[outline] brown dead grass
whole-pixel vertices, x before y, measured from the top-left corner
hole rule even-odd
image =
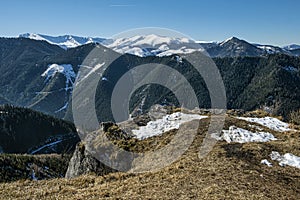
[[[228,144],[225,142],[218,142],[208,156],[202,159],[198,159],[198,151],[207,130],[209,119],[201,120],[198,135],[189,150],[177,161],[168,167],[156,172],[149,172],[140,174],[120,173],[113,173],[102,177],[98,177],[93,175],[88,175],[69,180],[65,179],[57,179],[41,181],[21,181],[0,184],[0,199],[299,199],[300,195],[300,169],[289,167],[280,167],[276,162],[272,162],[274,166],[270,167],[260,164],[261,159],[268,159],[270,162],[269,154],[274,150],[283,153],[292,153],[296,155],[300,155],[300,136],[299,132],[280,133],[266,129],[265,130],[273,133],[279,140],[266,143]],[[225,124],[225,128],[233,125],[249,129],[249,123],[234,118],[228,117]],[[168,137],[166,134],[161,137]]]

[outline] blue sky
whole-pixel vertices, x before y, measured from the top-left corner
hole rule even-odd
[[[232,36],[235,36],[248,41],[267,44],[282,45],[294,43],[300,44],[300,0],[206,0],[208,1],[194,0],[173,1],[167,0],[25,0],[0,0],[1,6],[0,18],[1,36],[17,36],[18,34],[27,32],[54,35],[70,34],[84,36],[94,36],[107,37],[129,29],[143,27],[160,27],[173,29],[188,35],[197,40],[221,41]]]

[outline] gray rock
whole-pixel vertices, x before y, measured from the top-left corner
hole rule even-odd
[[[86,149],[85,145],[81,142],[81,143],[77,144],[76,148],[72,157],[69,163],[69,165],[66,173],[65,178],[73,178],[81,175],[86,174],[92,173],[98,175],[104,175],[116,171],[107,166],[100,162],[89,153]]]

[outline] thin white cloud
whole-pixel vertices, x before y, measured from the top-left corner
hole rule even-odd
[[[108,6],[113,7],[132,7],[136,5],[131,4],[113,4]]]

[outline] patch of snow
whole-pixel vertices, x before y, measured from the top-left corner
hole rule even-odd
[[[276,46],[270,45],[254,44],[253,45],[269,54],[282,53],[290,54],[289,50],[287,50],[287,49]]]
[[[48,92],[36,92],[34,93],[38,95],[41,94],[50,94],[54,91],[50,91]]]
[[[260,131],[264,130],[260,127],[255,125],[249,124],[247,125],[251,128],[254,128]]]
[[[74,81],[73,81],[76,77],[76,75],[71,64],[64,64],[60,65],[56,64],[50,64],[47,69],[43,72],[41,76],[44,77],[46,77],[45,82],[47,82],[52,78],[58,73],[60,73],[64,75],[66,79],[66,83],[65,90],[67,91],[73,87]]]
[[[64,106],[54,112],[56,113],[60,112],[66,109],[67,109],[68,105],[68,102],[66,102]]]
[[[298,168],[300,169],[300,157],[294,155],[290,153],[287,153],[283,155],[280,155],[279,152],[273,151],[272,152],[270,155],[270,158],[273,160],[278,161],[280,166],[286,166],[286,165]]]
[[[201,51],[200,49],[198,50],[188,48],[184,46],[185,47],[181,47],[180,49],[171,50],[171,49],[160,53],[155,56],[157,56],[161,57],[166,56],[168,56],[176,54],[188,54],[192,53],[196,51]]]
[[[182,63],[182,58],[180,56],[176,55],[175,57],[177,62]]]
[[[282,68],[285,70],[291,72],[299,72],[299,69],[293,66],[286,66]]]
[[[40,151],[45,148],[55,145],[62,142],[64,140],[60,140],[53,142],[45,145],[31,152],[30,153],[30,154],[34,154]]]
[[[271,162],[270,163],[267,159],[263,159],[262,161],[261,159],[261,164],[264,164],[268,166],[268,167],[272,167],[273,166]]]
[[[86,70],[87,74],[83,75],[79,74],[81,75],[77,77],[78,79],[78,83],[82,81],[88,77],[92,74],[94,73],[103,66],[105,65],[105,62],[103,62],[103,63],[95,65],[93,68],[88,66],[83,66],[88,69],[90,70]]]
[[[300,45],[292,44],[290,45],[282,47],[287,50],[293,50],[300,49]]]
[[[265,112],[269,113],[269,114],[273,112],[273,109],[267,106],[263,106],[262,108]],[[272,99],[273,99],[273,98],[272,97]]]
[[[155,136],[160,135],[164,133],[173,129],[179,129],[180,125],[186,122],[188,122],[194,120],[199,120],[205,118],[207,118],[207,116],[201,116],[197,114],[187,114],[179,112],[174,113],[169,115],[165,115],[162,119],[156,119],[158,120],[148,122],[146,126],[142,126],[138,129],[136,130],[132,130],[133,134],[140,140]]]
[[[194,42],[197,42],[195,43],[202,44],[216,44],[219,42],[213,41],[206,41],[202,40],[198,40]]]
[[[282,121],[276,118],[270,117],[259,118],[243,117],[237,117],[238,119],[245,120],[245,121],[257,123],[270,129],[275,131],[282,132],[290,131],[293,129],[288,128],[289,126],[289,124]]]
[[[105,77],[101,77],[103,78],[100,80],[104,81],[108,81],[109,80]]]
[[[35,172],[32,168],[32,172],[31,176],[32,180],[37,181],[38,180],[36,176],[35,177]]]
[[[220,136],[219,136],[216,134],[212,134],[212,137],[218,140],[224,140],[228,143],[235,142],[241,143],[256,142],[266,142],[274,140],[278,140],[271,134],[266,132],[256,132],[254,133],[245,129],[240,128],[235,126],[231,126],[230,125],[229,130],[223,130]]]
[[[269,54],[272,54],[280,52],[277,50],[276,49],[275,47],[267,45],[256,45],[256,47],[265,51]]]

